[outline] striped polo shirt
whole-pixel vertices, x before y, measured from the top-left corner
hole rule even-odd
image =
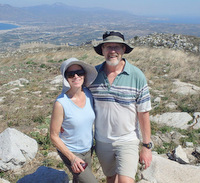
[[[102,142],[111,143],[115,141],[129,141],[138,139],[138,125],[137,112],[145,112],[151,110],[151,106],[149,90],[148,88],[146,79],[142,71],[138,68],[134,66],[124,59],[125,61],[125,66],[122,72],[118,74],[111,86],[106,75],[103,70],[105,62],[100,65],[96,66],[97,72],[98,70],[98,75],[96,79],[93,83],[89,88],[93,95],[95,103],[96,120],[95,123],[95,138]]]

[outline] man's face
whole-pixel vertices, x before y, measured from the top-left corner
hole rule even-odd
[[[119,61],[120,62],[125,51],[125,46],[123,44],[117,43],[104,43],[102,47],[102,52],[105,58],[107,64],[110,65],[114,66],[118,65]]]

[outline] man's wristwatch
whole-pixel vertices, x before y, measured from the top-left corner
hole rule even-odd
[[[146,144],[144,143],[142,143],[142,146],[146,147],[148,149],[152,149],[153,147],[153,146],[152,142],[150,142]]]

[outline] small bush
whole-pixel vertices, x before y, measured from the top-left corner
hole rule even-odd
[[[50,136],[48,132],[47,135],[43,136],[45,135],[42,135],[38,132],[33,132],[30,134],[32,138],[34,138],[37,142],[42,148],[42,149],[46,150],[49,149],[49,148],[51,144]]]
[[[192,142],[194,144],[200,144],[200,134],[199,136],[200,132],[200,129],[197,130],[191,129],[187,130],[178,130],[184,135],[186,136],[184,138],[183,136],[180,140],[181,144],[184,146],[186,142]]]
[[[45,64],[41,64],[40,67],[41,68],[46,68],[46,65]]]
[[[164,142],[162,147],[158,146],[156,146],[154,147],[154,151],[155,151],[159,154],[167,154],[165,153],[170,152],[176,148],[176,146],[178,145],[173,142],[170,143]]]
[[[167,132],[171,132],[173,129],[173,128],[168,126],[164,126],[159,129],[163,134]]]
[[[45,116],[41,115],[37,115],[39,116],[34,116],[33,118],[33,122],[34,122],[37,123],[35,122],[42,124],[44,121],[45,123]]]

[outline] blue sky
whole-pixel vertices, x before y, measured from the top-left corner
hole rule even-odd
[[[10,4],[10,5],[18,7],[31,6],[43,4],[52,4],[56,2],[61,2],[66,4],[66,5],[82,7],[102,7],[108,9],[120,10],[127,11],[136,15],[165,16],[193,16],[200,17],[200,0],[0,0],[0,4]]]

